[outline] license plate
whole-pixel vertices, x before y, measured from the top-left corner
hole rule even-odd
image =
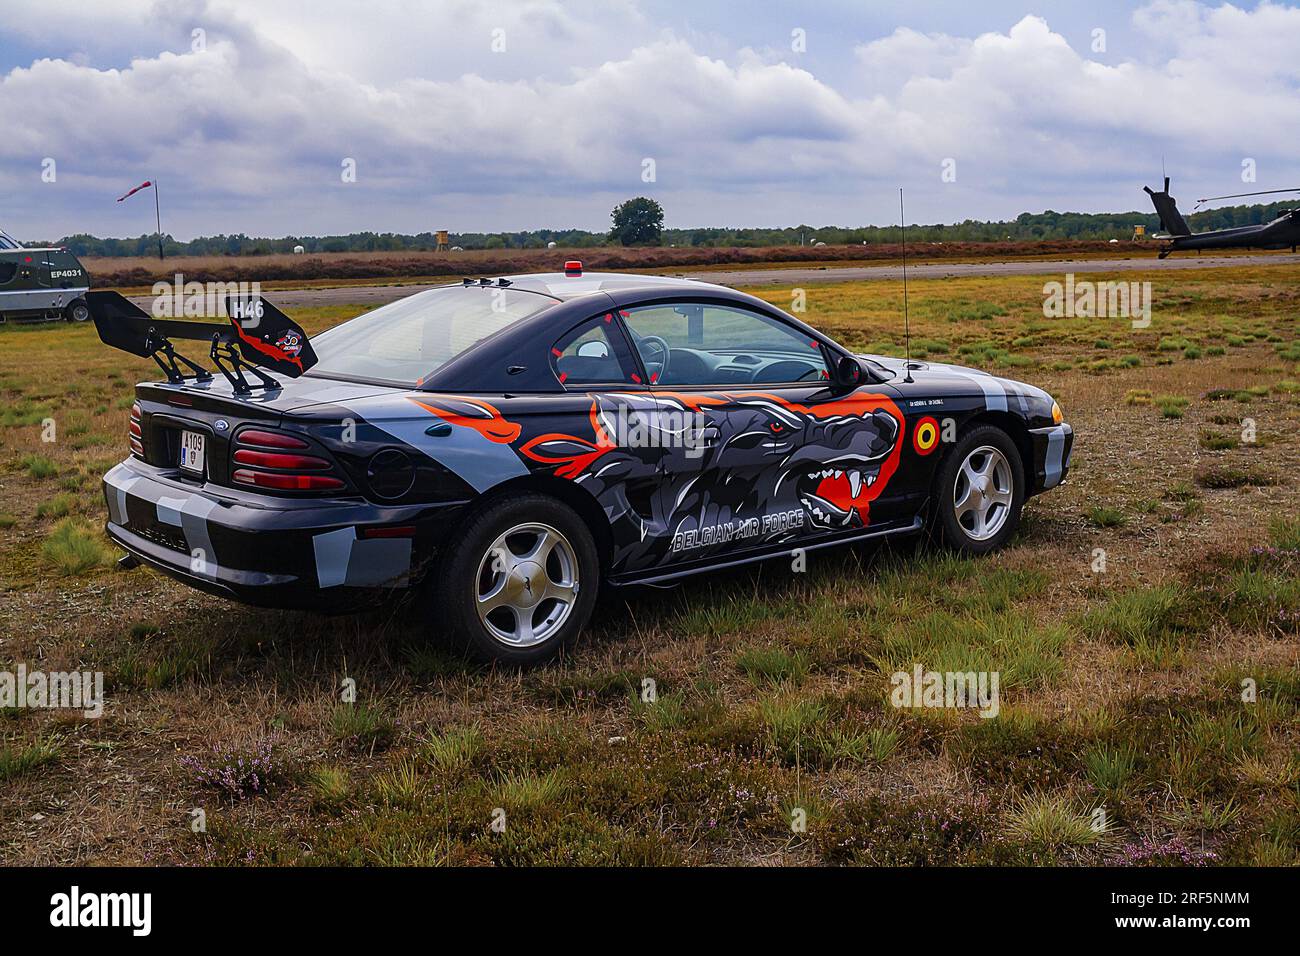
[[[204,473],[205,461],[205,434],[191,431],[182,431],[179,467],[184,470],[201,475]]]

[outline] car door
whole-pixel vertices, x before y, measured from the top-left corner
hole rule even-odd
[[[628,308],[620,316],[652,388],[662,437],[673,437],[661,458],[662,485],[656,497],[655,530],[662,540],[662,564],[676,566],[709,563],[841,537],[854,537],[883,526],[874,513],[899,463],[903,420],[891,393],[879,386],[845,390],[833,387],[828,362],[836,355],[826,344],[779,318],[729,302],[677,300]]]
[[[530,467],[569,481],[591,496],[605,515],[610,531],[610,574],[637,574],[658,566],[663,556],[660,536],[654,531],[654,496],[659,488],[664,444],[655,433],[657,407],[614,311],[609,309],[564,331],[551,346],[551,365],[565,392],[554,395],[530,395],[504,401],[503,405],[515,407],[512,420],[523,426],[518,450]]]

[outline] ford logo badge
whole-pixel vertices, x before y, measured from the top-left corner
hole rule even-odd
[[[229,429],[229,422],[223,419],[219,419],[215,421],[214,426],[217,431],[223,432]]]

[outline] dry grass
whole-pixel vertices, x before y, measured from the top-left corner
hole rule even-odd
[[[424,251],[281,254],[258,256],[183,256],[161,261],[148,257],[85,258],[84,264],[98,287],[141,287],[160,281],[171,283],[178,272],[189,281],[259,281],[271,288],[280,283],[390,279],[428,279],[436,277],[516,274],[562,270],[566,259],[580,258],[588,270],[629,270],[727,268],[743,265],[790,263],[817,266],[877,261],[898,261],[902,247],[892,244],[868,245],[745,247],[601,247],[513,250],[470,250],[452,253]],[[958,242],[909,248],[914,261],[981,261],[1083,256],[1151,255],[1149,248],[1115,247],[1101,241],[1052,241],[1048,242]]]
[[[103,520],[98,476],[122,455],[131,382],[155,374],[149,363],[101,348],[91,328],[64,326],[0,329],[0,473],[7,521],[0,522],[0,666],[104,670],[109,698],[103,719],[33,710],[0,711],[0,859],[12,863],[659,863],[1296,862],[1300,593],[1297,589],[1300,421],[1295,321],[1300,283],[1287,269],[1248,268],[1156,275],[1153,325],[1041,318],[1041,277],[920,281],[911,284],[914,344],[934,360],[983,364],[1050,389],[1079,436],[1070,483],[1031,503],[1015,546],[986,561],[864,550],[821,554],[801,576],[776,565],[602,602],[593,628],[562,664],[525,674],[474,668],[438,649],[436,626],[399,612],[336,620],[232,606],[144,570],[124,574],[97,563],[68,576],[50,572],[45,542]],[[890,707],[888,670],[914,659],[1002,669],[1008,676],[998,718]],[[857,347],[901,352],[900,286],[876,282],[810,288],[805,318]],[[270,794],[227,800],[180,762],[275,737],[278,777]],[[1201,436],[1225,414],[1254,420],[1259,441],[1207,448]],[[1083,822],[1104,802],[1111,831],[1101,840]],[[309,331],[343,319],[346,308],[304,314]],[[1182,397],[1181,418],[1163,418],[1153,396]],[[1273,483],[1197,482],[1197,478],[1270,475]],[[339,702],[343,677],[357,681],[358,704]],[[207,809],[208,833],[189,830],[192,808]],[[41,442],[43,419],[58,423],[58,441]],[[791,291],[766,288],[760,294],[787,307]],[[654,705],[640,700],[646,677],[659,689]],[[807,814],[807,833],[791,832],[793,810]]]

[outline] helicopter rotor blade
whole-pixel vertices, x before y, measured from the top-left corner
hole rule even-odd
[[[1223,196],[1202,198],[1197,200],[1196,205],[1198,207],[1208,202],[1228,199],[1287,193],[1295,193],[1300,192],[1300,188],[1294,189],[1280,189],[1227,195]]]

